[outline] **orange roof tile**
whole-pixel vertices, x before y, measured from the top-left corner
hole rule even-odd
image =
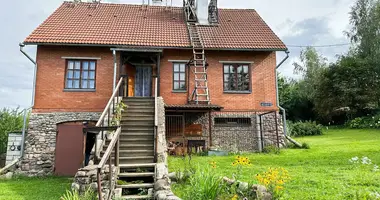
[[[186,48],[191,46],[189,36],[184,18],[183,9],[179,7],[168,9],[158,6],[150,6],[144,10],[141,5],[119,4],[113,4],[101,3],[97,7],[93,4],[89,3],[80,3],[74,6],[69,2],[64,2],[59,8],[25,39],[24,43],[29,44],[78,44],[120,46],[129,46],[168,47]],[[254,10],[236,9],[220,9],[219,14],[220,24],[217,26],[199,26],[200,35],[204,43],[205,48],[226,49],[286,49],[284,43],[279,39]]]

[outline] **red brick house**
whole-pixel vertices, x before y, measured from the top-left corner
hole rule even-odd
[[[126,124],[132,126],[144,125],[145,108],[150,108],[149,100],[157,93],[165,102],[166,139],[179,145],[206,148],[217,147],[225,150],[256,151],[269,144],[282,145],[284,140],[281,122],[278,112],[276,93],[276,51],[287,51],[287,48],[254,9],[218,9],[215,1],[205,7],[195,5],[193,0],[184,7],[146,6],[139,5],[96,3],[77,3],[65,2],[35,30],[24,40],[23,45],[37,45],[36,76],[34,102],[25,149],[23,170],[33,174],[57,171],[60,162],[69,162],[64,153],[83,150],[84,140],[70,135],[68,130],[80,130],[82,121],[98,121],[121,77],[124,81],[123,93],[127,106],[126,113],[132,113]],[[75,164],[73,170],[78,168]]]

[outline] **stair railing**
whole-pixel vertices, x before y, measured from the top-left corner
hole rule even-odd
[[[97,135],[97,140],[95,143],[95,155],[94,160],[95,164],[96,162],[100,156],[100,150],[102,149],[105,142],[105,131],[114,130],[118,127],[120,122],[119,121],[121,117],[122,116],[116,116],[120,114],[115,112],[117,112],[117,107],[121,101],[123,96],[124,97],[128,94],[125,92],[125,87],[129,87],[125,83],[125,81],[129,78],[121,77],[116,87],[105,108],[95,126],[93,129],[97,131],[102,133]]]
[[[119,138],[121,131],[121,127],[119,127],[113,135],[112,139],[107,148],[102,158],[97,167],[97,172],[98,198],[99,200],[103,200],[102,191],[102,178],[101,173],[103,169],[107,162],[108,160],[108,167],[109,171],[108,176],[109,186],[109,190],[108,199],[110,199],[114,191],[115,184],[116,180],[116,175],[114,180],[113,178],[114,176],[114,173],[112,166],[112,159],[111,154],[112,156],[112,151],[115,150],[114,158],[114,162],[115,168],[118,169],[119,165],[119,147],[120,143]],[[118,173],[117,169],[116,172],[115,173]]]
[[[154,90],[155,106],[154,123],[154,158],[156,162],[157,160],[157,138],[158,120],[158,79],[156,76],[154,79],[155,84],[154,84],[155,86]]]

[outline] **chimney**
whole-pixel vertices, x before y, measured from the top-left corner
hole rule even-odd
[[[198,23],[201,25],[207,25],[211,24],[218,23],[218,15],[217,0],[196,0],[196,15],[198,19]]]
[[[196,15],[198,19],[198,23],[201,25],[208,25],[209,23],[208,17],[209,17],[208,9],[209,3],[210,0],[196,0]]]

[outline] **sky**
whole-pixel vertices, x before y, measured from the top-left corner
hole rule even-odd
[[[279,0],[218,0],[218,7],[223,8],[238,8],[255,9],[278,36],[283,40],[285,44],[290,46],[325,45],[349,43],[348,39],[344,36],[343,32],[349,29],[349,11],[355,0],[289,0],[285,1]],[[16,108],[14,107],[28,108],[31,104],[33,79],[33,65],[19,50],[19,44],[63,2],[62,0],[16,0],[12,1],[2,1],[0,8],[0,27],[2,27],[0,33],[0,108],[7,107]],[[289,59],[281,66],[280,71],[284,76],[294,77],[292,62],[299,62],[299,57],[301,48],[297,47],[289,47],[290,53]],[[318,48],[317,50],[330,61],[334,61],[337,55],[347,52],[349,46],[332,47]],[[143,0],[105,0],[101,2],[140,4]],[[24,49],[35,59],[36,46],[28,46]],[[286,54],[279,51],[277,60],[279,63]],[[173,0],[173,5],[182,5],[182,0]]]

